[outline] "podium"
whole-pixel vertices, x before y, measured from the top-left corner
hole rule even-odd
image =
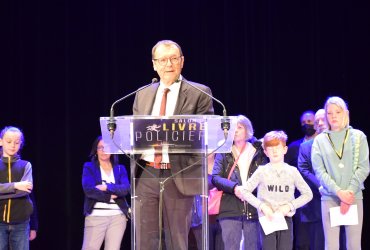
[[[138,181],[142,182],[150,179],[141,173],[147,171],[144,166],[140,165],[139,160],[142,154],[153,154],[160,148],[169,158],[172,165],[170,177],[156,179],[160,188],[159,214],[149,214],[140,216],[158,216],[158,228],[163,230],[163,222],[161,215],[163,207],[162,192],[166,192],[166,185],[168,180],[172,179],[182,194],[191,196],[198,195],[202,198],[200,222],[202,226],[202,249],[208,249],[208,156],[213,153],[227,153],[231,151],[238,117],[232,116],[226,117],[230,123],[230,130],[225,134],[221,127],[225,117],[213,115],[179,115],[175,116],[123,116],[115,117],[117,128],[112,139],[107,127],[110,117],[100,117],[101,131],[104,143],[105,152],[112,154],[126,154],[130,159],[131,203],[132,216],[131,221],[131,250],[141,249],[138,243],[138,237],[152,237],[140,235],[141,227],[138,217],[142,204],[136,193]],[[167,232],[159,230],[158,249],[164,244],[164,239]],[[173,164],[178,157],[182,157],[181,164]],[[180,188],[187,186],[191,188]]]

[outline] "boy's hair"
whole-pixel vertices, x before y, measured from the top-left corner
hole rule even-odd
[[[266,133],[263,139],[263,146],[266,150],[266,147],[270,147],[279,145],[280,142],[283,146],[286,146],[286,143],[288,138],[285,132],[281,130],[282,131],[273,131]]]
[[[342,109],[344,113],[344,117],[343,122],[341,125],[341,128],[347,128],[349,125],[349,111],[347,105],[343,99],[339,97],[335,96],[331,96],[333,97],[329,97],[326,102],[324,107],[325,111],[325,122],[328,128],[331,129],[331,127],[327,119],[327,109],[330,104],[333,104],[337,106],[341,109]]]
[[[253,127],[251,122],[246,116],[242,115],[238,115],[237,118],[237,123],[241,124],[243,126],[247,133],[247,137],[246,140],[250,140],[253,137],[254,133]]]
[[[21,140],[20,149],[18,150],[22,149],[22,148],[24,144],[24,137],[23,133],[19,128],[12,126],[7,126],[3,128],[0,133],[0,139],[3,139],[4,135],[9,131],[12,132],[16,132],[20,133],[21,136],[20,137]],[[1,146],[0,148],[0,156],[4,155],[3,154],[3,150]],[[17,154],[19,155],[19,154],[19,150]]]

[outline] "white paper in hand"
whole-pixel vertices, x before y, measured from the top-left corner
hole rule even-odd
[[[267,235],[273,232],[283,230],[287,230],[288,228],[285,218],[283,214],[279,212],[275,212],[271,221],[265,216],[259,217],[259,221],[262,227],[265,234],[266,235]]]
[[[351,205],[347,213],[345,214],[341,214],[339,206],[330,208],[330,217],[331,227],[333,227],[343,225],[357,225],[358,223],[358,214],[357,205]]]

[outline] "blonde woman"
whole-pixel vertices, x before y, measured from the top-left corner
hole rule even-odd
[[[321,194],[322,217],[325,239],[325,249],[339,249],[339,227],[331,227],[330,223],[329,212],[329,208],[340,206],[340,210],[342,214],[347,213],[351,205],[356,204],[358,212],[358,225],[345,226],[347,249],[361,249],[361,235],[363,219],[363,184],[369,173],[369,150],[367,140],[364,133],[349,126],[349,111],[346,104],[342,98],[338,97],[329,97],[325,104],[325,120],[328,128],[315,138],[312,149],[312,164],[316,175],[321,185],[319,189]]]

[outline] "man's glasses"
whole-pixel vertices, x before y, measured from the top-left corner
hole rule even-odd
[[[168,61],[170,61],[172,65],[173,64],[179,64],[179,63],[181,60],[182,56],[178,56],[180,57],[165,58],[153,59],[153,61],[156,61],[159,65],[163,66],[167,65]]]

